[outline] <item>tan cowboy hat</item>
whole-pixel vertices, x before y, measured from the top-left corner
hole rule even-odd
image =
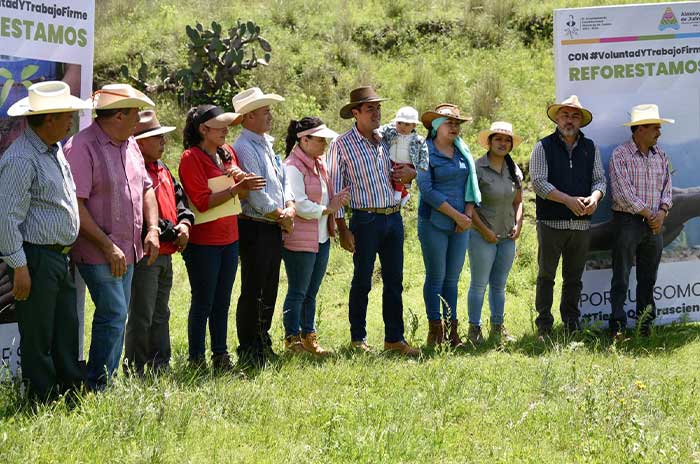
[[[459,121],[461,123],[473,121],[471,116],[462,116],[459,108],[455,105],[448,103],[443,103],[436,106],[434,110],[427,110],[421,117],[421,121],[428,130],[432,130],[432,121],[441,117],[445,117]]]
[[[93,94],[93,99],[95,103],[95,109],[99,110],[129,108],[155,107],[155,103],[143,93],[128,84],[107,84]]]
[[[547,109],[547,114],[550,120],[556,123],[556,116],[559,110],[563,107],[575,108],[580,110],[582,114],[582,120],[581,127],[585,127],[592,121],[593,117],[591,112],[582,106],[577,96],[576,95],[572,95],[562,102],[558,104],[557,103],[549,105]]]
[[[660,118],[658,106],[655,104],[641,104],[633,107],[631,111],[631,121],[622,125],[627,126],[632,126],[650,124],[664,124],[666,123],[675,124],[675,119]]]
[[[235,112],[243,115],[263,107],[276,103],[282,102],[286,100],[281,96],[276,94],[264,94],[259,87],[252,87],[254,88],[247,89],[239,93],[233,97],[232,102]]]
[[[161,126],[154,110],[145,110],[140,112],[139,113],[139,121],[136,126],[134,133],[134,138],[137,140],[164,134],[175,130],[176,128],[172,126]]]
[[[514,133],[511,123],[503,121],[494,121],[488,130],[483,130],[477,134],[477,142],[483,147],[488,150],[489,148],[489,137],[493,134],[502,134],[510,136],[512,139],[512,149],[514,149],[522,142],[522,138]]]
[[[42,114],[70,112],[93,108],[91,102],[82,100],[72,95],[70,87],[67,83],[60,81],[45,81],[31,85],[28,89],[28,96],[14,103],[7,111],[8,116],[13,117],[26,116]]]
[[[364,86],[352,90],[350,93],[350,102],[345,105],[341,108],[339,113],[341,118],[346,119],[351,119],[353,116],[351,110],[364,103],[387,101],[389,99],[385,98],[379,97],[371,86]]]

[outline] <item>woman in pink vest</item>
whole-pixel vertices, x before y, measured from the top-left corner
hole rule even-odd
[[[290,121],[286,140],[286,158],[284,165],[287,187],[294,193],[296,212],[293,231],[283,236],[284,246],[282,253],[288,278],[288,291],[284,302],[283,319],[285,330],[285,349],[294,353],[311,353],[318,356],[324,356],[330,353],[318,345],[315,329],[315,317],[316,297],[328,263],[331,237],[335,235],[335,224],[333,218],[337,210],[348,201],[349,194],[346,189],[334,195],[323,157],[329,139],[335,138],[338,134],[326,127],[319,118],[306,117],[298,121]]]

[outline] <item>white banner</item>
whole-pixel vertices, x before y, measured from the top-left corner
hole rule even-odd
[[[655,296],[657,307],[657,324],[663,324],[683,320],[700,321],[700,312],[695,309],[700,302],[700,217],[700,154],[697,149],[700,137],[700,2],[669,3],[554,10],[554,46],[557,102],[574,93],[579,96],[583,105],[592,111],[594,119],[584,132],[600,149],[606,170],[611,153],[616,146],[630,139],[631,131],[622,125],[630,119],[629,111],[635,104],[656,103],[662,115],[676,120],[676,124],[663,126],[659,143],[671,159],[674,206],[666,221],[664,231],[664,249]],[[606,324],[610,309],[610,218],[610,191],[594,216],[592,249],[584,276],[581,309],[584,320]],[[633,268],[626,307],[630,316],[634,313],[635,281]],[[636,321],[629,316],[629,325]]]
[[[34,83],[49,80],[63,80],[69,84],[74,95],[86,99],[90,97],[92,90],[95,0],[0,0],[0,156],[23,131],[26,126],[25,118],[7,118],[7,109],[15,102],[27,96],[27,88]],[[19,336],[16,323],[0,324],[0,365],[11,352],[10,364],[13,374],[19,361],[17,350]],[[80,119],[80,127],[85,127],[91,123],[90,111],[84,111]],[[77,131],[79,123],[76,119],[73,131]],[[31,289],[38,292],[42,289]]]

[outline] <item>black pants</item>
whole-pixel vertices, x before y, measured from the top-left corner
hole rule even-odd
[[[612,313],[610,323],[610,329],[615,331],[626,328],[627,316],[624,307],[629,285],[629,275],[636,258],[636,275],[637,279],[636,294],[636,314],[638,323],[649,324],[654,320],[656,309],[653,294],[653,290],[656,283],[658,269],[663,248],[663,237],[661,233],[654,235],[642,216],[615,212],[613,222],[615,229],[615,241],[612,252],[612,260],[611,299]],[[648,307],[652,309],[644,314]]]
[[[237,332],[239,341],[239,356],[260,356],[271,347],[270,331],[277,295],[281,262],[282,240],[281,230],[277,224],[262,222],[239,218],[239,243],[241,270],[241,293],[238,301],[236,313]]]
[[[23,380],[27,381],[29,394],[40,400],[50,399],[57,394],[79,387],[82,380],[82,374],[78,362],[78,322],[76,306],[76,292],[72,277],[69,271],[69,263],[66,255],[42,247],[25,243],[24,248],[31,280],[31,288],[28,300],[16,301],[18,325],[20,334],[21,365]],[[14,271],[10,269],[10,277],[14,279]]]
[[[569,327],[578,327],[580,317],[579,302],[582,285],[581,279],[590,245],[590,232],[586,231],[566,229],[555,229],[538,222],[537,226],[538,242],[538,273],[536,289],[536,308],[538,315],[535,322],[539,330],[550,330],[554,321],[551,311],[553,300],[553,290],[556,273],[560,258],[562,258],[562,272],[563,282],[560,306],[560,311],[562,322]]]
[[[159,370],[168,367],[171,355],[171,348],[169,326],[170,313],[169,300],[173,277],[172,262],[172,255],[159,255],[152,265],[148,265],[148,255],[135,265],[130,304],[125,332],[125,341],[124,362],[125,368],[134,369],[136,373],[142,374],[146,365],[150,366],[154,370]]]

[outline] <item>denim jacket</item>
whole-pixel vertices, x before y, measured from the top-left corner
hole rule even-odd
[[[412,139],[410,145],[410,156],[412,164],[415,166],[416,170],[422,170],[424,171],[428,169],[428,147],[427,149],[425,138],[421,136],[414,130],[412,133]],[[384,142],[391,146],[392,143],[399,135],[393,122],[382,126],[377,130]]]
[[[421,218],[428,219],[436,227],[443,230],[454,230],[456,222],[436,209],[446,201],[458,211],[465,212],[465,198],[467,182],[471,174],[468,160],[461,154],[459,150],[455,149],[453,158],[449,158],[436,149],[432,140],[428,140],[426,144],[429,154],[429,170],[417,170],[417,181],[420,192],[420,200],[418,213]]]

